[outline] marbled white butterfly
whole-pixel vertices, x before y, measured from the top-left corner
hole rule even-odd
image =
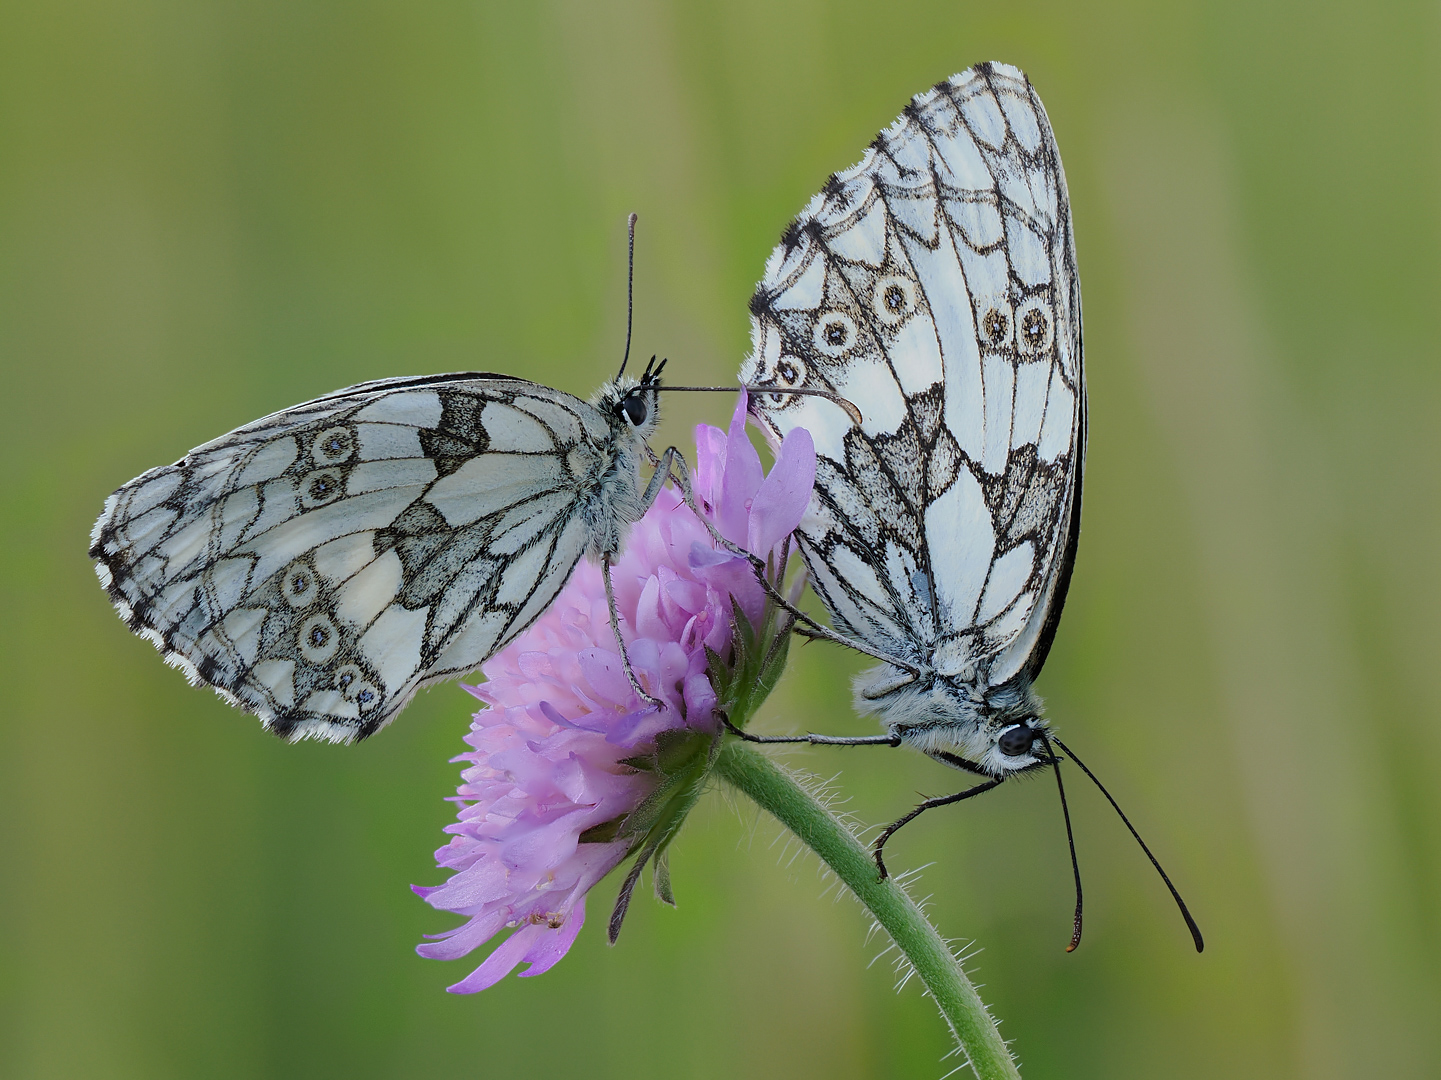
[[[128,483],[110,496],[93,532],[90,552],[102,583],[131,629],[152,642],[195,683],[205,682],[282,737],[349,742],[368,736],[393,719],[420,687],[473,669],[542,614],[585,552],[605,562],[620,551],[629,525],[641,517],[668,474],[666,459],[645,486],[638,469],[657,421],[659,368],[648,367],[640,379],[622,375],[602,386],[589,402],[520,378],[479,372],[361,383],[246,425]]]
[[[883,876],[882,846],[890,834],[922,811],[991,790],[1013,774],[1057,763],[1033,687],[1056,633],[1078,544],[1086,428],[1080,292],[1067,191],[1058,150],[1043,106],[1021,70],[984,63],[919,94],[851,169],[834,175],[785,232],[752,299],[753,351],[745,366],[745,380],[770,392],[752,397],[752,412],[775,440],[798,426],[810,430],[817,451],[817,486],[797,535],[816,591],[831,613],[837,638],[887,662],[860,677],[856,699],[886,727],[887,735],[853,739],[815,735],[762,741],[910,745],[945,764],[981,775],[985,781],[959,794],[928,801],[881,834],[874,851]],[[795,389],[826,387],[860,405],[865,419],[856,427]]]

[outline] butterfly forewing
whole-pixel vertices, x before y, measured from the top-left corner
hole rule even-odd
[[[990,63],[954,77],[917,98],[853,168],[834,176],[787,230],[752,301],[754,348],[746,379],[776,392],[754,398],[753,409],[776,438],[799,426],[811,430],[819,459],[815,495],[799,533],[816,588],[842,629],[911,663],[992,686],[1040,668],[1062,602],[1078,523],[1084,411],[1079,292],[1065,180],[1048,119],[1022,72]],[[831,389],[860,406],[865,422],[854,429],[826,402],[784,392],[799,385]]]
[[[611,429],[600,410],[564,393],[515,378],[469,374],[367,383],[267,417],[197,449],[175,465],[147,472],[111,496],[95,529],[91,551],[101,578],[123,617],[193,679],[209,683],[283,736],[351,741],[389,722],[422,684],[474,668],[543,612],[593,538],[579,492],[595,486],[610,460]]]

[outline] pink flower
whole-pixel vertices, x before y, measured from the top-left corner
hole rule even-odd
[[[546,971],[564,956],[585,921],[585,893],[633,851],[656,860],[658,878],[665,873],[663,851],[698,792],[709,758],[698,755],[701,771],[686,786],[662,836],[651,826],[669,779],[665,768],[638,768],[664,732],[716,734],[717,693],[708,674],[708,652],[734,663],[732,599],[758,632],[767,604],[747,559],[719,547],[675,491],[666,489],[632,531],[613,573],[626,648],[640,683],[669,706],[659,711],[636,697],[625,676],[611,629],[600,569],[582,562],[550,608],[518,638],[482,666],[487,682],[466,689],[487,704],[474,716],[456,801],[461,804],[450,842],[436,852],[437,863],[454,872],[443,886],[413,889],[434,907],[466,916],[466,922],[417,948],[422,956],[449,960],[468,954],[506,928],[514,930],[471,974],[448,989],[462,994],[490,987],[523,962],[526,977]],[[694,484],[697,501],[723,537],[765,558],[773,553],[800,521],[814,483],[815,457],[809,434],[799,428],[787,438],[769,477],[745,434],[746,401],[743,394],[728,431],[698,426]],[[626,819],[653,794],[640,823]],[[638,865],[621,896],[627,901]],[[714,738],[696,738],[702,748]]]

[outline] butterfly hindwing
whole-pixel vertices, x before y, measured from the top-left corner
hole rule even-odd
[[[1078,520],[1084,411],[1079,292],[1065,180],[1048,119],[1023,73],[1002,64],[981,65],[918,96],[854,167],[834,176],[787,230],[752,301],[754,349],[747,380],[777,391],[754,399],[754,410],[777,438],[799,425],[811,430],[818,454],[817,485],[800,537],[815,585],[840,628],[907,660],[995,685],[1040,667],[1064,593]],[[796,385],[831,389],[860,406],[865,423],[853,429],[824,401],[783,393]]]
[[[603,468],[609,429],[599,410],[569,395],[519,379],[471,374],[367,383],[272,415],[197,449],[175,465],[147,472],[109,497],[90,549],[103,583],[123,617],[195,681],[205,681],[283,736],[352,741],[381,728],[427,682],[472,669],[542,613],[592,540],[578,493]]]

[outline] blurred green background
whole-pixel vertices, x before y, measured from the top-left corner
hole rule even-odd
[[[471,700],[453,687],[430,691],[393,727],[362,747],[286,746],[167,668],[111,612],[84,556],[90,525],[113,487],[251,418],[364,378],[471,368],[511,371],[585,395],[615,368],[624,328],[623,215],[638,211],[637,350],[668,355],[677,379],[730,381],[749,342],[745,303],[779,231],[831,171],[849,165],[913,93],[984,58],[1020,64],[1046,101],[1067,165],[1085,293],[1092,431],[1083,542],[1067,615],[1041,685],[1057,726],[1111,786],[1176,877],[1208,935],[1198,958],[1159,882],[1097,793],[1072,785],[1089,914],[1084,947],[1066,956],[1071,887],[1055,793],[1045,778],[918,821],[892,847],[895,866],[931,864],[916,887],[943,932],[978,943],[973,969],[1030,1077],[1437,1077],[1441,1068],[1441,826],[1438,643],[1441,16],[1433,3],[1044,4],[177,2],[5,3],[0,20],[0,508],[0,1073],[8,1077],[929,1077],[951,1069],[943,1026],[914,983],[900,993],[862,914],[752,810],[709,796],[673,851],[678,911],[640,902],[614,950],[602,943],[614,877],[598,888],[582,939],[554,972],[463,998],[442,991],[471,968],[417,959],[419,935],[453,924],[406,888],[432,882]],[[787,759],[836,782],[861,820],[883,822],[957,777],[909,752],[812,750]],[[761,720],[771,730],[872,731],[849,710],[846,656],[807,646]],[[728,399],[672,399],[666,439],[727,415]]]

